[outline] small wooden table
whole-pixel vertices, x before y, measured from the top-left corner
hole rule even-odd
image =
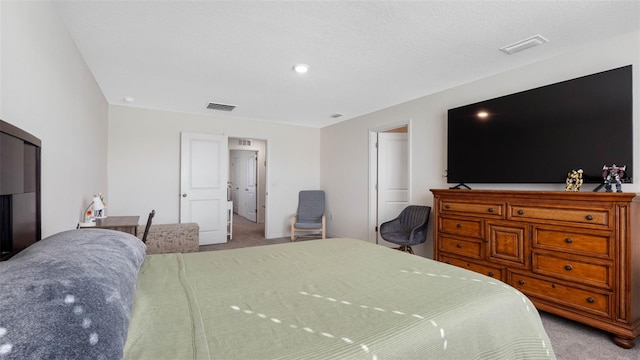
[[[104,218],[100,219],[96,219],[94,226],[84,226],[80,225],[79,228],[101,228],[115,230],[125,232],[137,236],[137,230],[138,226],[139,216],[111,216]]]

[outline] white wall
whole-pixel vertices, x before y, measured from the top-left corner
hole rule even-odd
[[[68,35],[50,2],[1,2],[0,3],[1,14],[0,87],[0,118],[40,138],[42,142],[42,237],[75,227],[94,192],[107,192],[106,158],[108,107],[106,101],[95,80],[85,64],[74,43]]]
[[[368,193],[368,133],[371,129],[410,120],[411,166],[411,203],[416,204],[432,205],[433,200],[429,188],[444,188],[449,186],[443,176],[446,166],[446,119],[447,109],[495,97],[631,64],[633,65],[634,117],[634,168],[640,168],[639,142],[640,134],[640,54],[640,32],[636,32],[597,43],[585,48],[514,70],[502,73],[427,96],[322,129],[321,138],[321,183],[327,194],[330,211],[334,213],[334,220],[329,221],[333,236],[346,236],[366,240],[369,228],[368,215],[369,200]],[[473,188],[564,190],[564,184],[548,185],[534,185],[530,184],[502,185],[473,185]],[[427,243],[415,249],[421,255],[432,256],[432,239],[428,239]],[[622,185],[625,192],[640,192],[640,180],[634,183]],[[584,186],[582,191],[589,191],[594,187]],[[514,56],[526,56],[522,53]]]
[[[156,210],[155,223],[175,223],[179,221],[180,131],[227,135],[234,138],[254,138],[267,140],[267,209],[266,221],[267,239],[288,236],[290,216],[296,211],[298,191],[305,189],[318,189],[320,185],[320,129],[274,124],[248,120],[226,118],[222,116],[204,116],[110,105],[108,151],[109,196],[106,200],[108,207],[107,215],[139,215],[144,218],[152,208]]]

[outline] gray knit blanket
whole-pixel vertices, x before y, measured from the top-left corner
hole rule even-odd
[[[138,270],[145,257],[145,246],[137,237],[121,232],[99,229],[82,229],[58,233],[40,241],[5,262],[0,262],[0,359],[120,359],[126,339]]]

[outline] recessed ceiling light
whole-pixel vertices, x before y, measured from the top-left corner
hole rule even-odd
[[[131,97],[125,97],[122,99],[126,102],[130,103],[135,101],[135,98]]]
[[[293,70],[298,73],[302,74],[307,72],[309,68],[309,66],[305,64],[297,64],[293,66]]]

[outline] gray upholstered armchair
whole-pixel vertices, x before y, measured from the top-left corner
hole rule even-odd
[[[399,245],[399,250],[413,254],[412,245],[416,245],[426,241],[427,229],[431,207],[427,206],[411,205],[402,210],[398,217],[390,221],[381,224],[380,229],[380,236],[386,241]]]
[[[324,191],[320,190],[299,191],[299,200],[297,213],[291,217],[291,241],[295,241],[300,236],[314,236],[320,233],[324,240],[326,236],[325,195]],[[298,233],[303,233],[307,235],[295,235]]]

